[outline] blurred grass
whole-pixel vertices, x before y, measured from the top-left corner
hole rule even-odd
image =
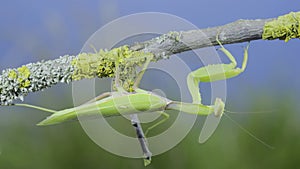
[[[204,117],[198,119],[193,129],[182,142],[171,150],[158,156],[153,157],[153,162],[148,168],[200,168],[204,169],[211,168],[241,168],[245,169],[256,168],[297,168],[300,146],[299,123],[295,118],[298,112],[290,105],[296,102],[288,96],[281,96],[281,100],[255,94],[253,94],[249,104],[252,109],[246,111],[254,111],[263,109],[264,102],[272,102],[275,106],[276,112],[261,114],[230,114],[230,116],[255,135],[274,147],[276,149],[270,149],[255,140],[241,130],[224,116],[215,133],[206,143],[201,145],[197,142],[200,130],[204,120]],[[116,156],[105,151],[92,142],[82,129],[78,122],[67,123],[60,125],[44,127],[37,127],[33,124],[43,118],[47,114],[40,114],[36,112],[10,107],[2,111],[1,117],[5,117],[4,114],[12,113],[16,118],[18,113],[24,117],[30,115],[30,118],[14,120],[2,124],[0,130],[0,168],[8,168],[12,169],[25,168],[61,169],[70,168],[142,168],[143,164],[141,159],[131,159]],[[113,123],[117,124],[117,119],[113,119]],[[229,107],[236,107],[232,103]],[[168,124],[161,126],[165,128]],[[12,112],[7,112],[10,108]],[[16,112],[21,110],[25,110],[22,112]]]

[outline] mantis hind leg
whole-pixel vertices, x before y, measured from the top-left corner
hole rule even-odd
[[[162,111],[157,111],[157,113],[160,113],[163,117],[164,118],[153,125],[147,128],[145,132],[145,136],[147,136],[149,132],[155,128],[156,127],[162,124],[167,120],[169,119],[169,114],[166,113]]]

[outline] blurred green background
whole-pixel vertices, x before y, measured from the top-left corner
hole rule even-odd
[[[292,40],[287,43],[277,41],[252,41],[249,51],[249,61],[247,69],[242,75],[227,82],[227,94],[226,109],[234,111],[246,112],[265,111],[272,110],[272,113],[255,113],[231,114],[232,118],[256,136],[275,148],[268,148],[251,137],[228,119],[224,117],[214,135],[204,144],[197,144],[198,137],[205,118],[199,117],[192,130],[183,141],[171,150],[158,156],[153,157],[153,163],[146,168],[200,168],[204,169],[217,168],[275,168],[298,168],[298,159],[300,155],[299,90],[300,83],[299,76],[299,40]],[[77,54],[87,39],[102,26],[118,17],[139,12],[165,12],[184,18],[201,28],[216,26],[228,23],[240,19],[250,19],[274,17],[294,11],[300,11],[299,2],[293,1],[268,0],[264,1],[213,0],[207,1],[126,1],[117,0],[107,1],[51,1],[14,1],[2,1],[0,7],[0,70],[44,59],[53,59],[65,54]],[[22,169],[31,168],[54,169],[77,168],[143,168],[143,160],[119,157],[105,151],[95,144],[85,133],[78,122],[73,122],[47,127],[38,127],[34,125],[49,114],[40,111],[17,107],[0,107],[0,169]],[[33,93],[26,98],[24,102],[59,110],[72,106],[71,85],[61,84],[44,91]],[[225,46],[236,56],[239,63],[241,62],[242,49],[243,43]],[[128,122],[117,118],[110,121],[127,129],[129,134],[133,132]],[[163,131],[173,122],[171,120],[156,130],[153,134]],[[193,70],[200,66],[191,64]],[[100,87],[100,91],[109,90]],[[203,92],[203,97],[209,94]],[[204,89],[209,87],[204,85]]]

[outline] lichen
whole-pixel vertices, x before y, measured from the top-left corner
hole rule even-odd
[[[20,88],[25,88],[29,86],[30,84],[30,80],[28,79],[30,75],[30,69],[29,71],[28,67],[24,66],[21,67],[16,70],[18,71],[17,74],[18,74],[17,77],[17,81],[19,82]]]
[[[175,42],[180,42],[180,40],[182,32],[181,32],[172,31],[168,33],[167,36],[171,39],[175,40]]]
[[[120,46],[122,47],[115,48],[111,50],[100,50],[99,52],[91,53],[82,53],[78,55],[75,59],[73,59],[71,63],[74,68],[74,71],[72,76],[72,80],[79,80],[85,78],[92,78],[97,77],[101,78],[106,77],[115,77],[116,69],[118,65],[119,81],[124,88],[129,91],[132,90],[133,83],[133,79],[135,79],[137,73],[135,68],[144,64],[147,59],[151,59],[153,56],[153,54],[149,52],[137,51],[130,50],[128,46]]]
[[[103,50],[93,53],[82,53],[76,56],[74,55],[69,56],[69,55],[62,56],[57,59],[46,61],[42,61],[35,63],[30,63],[15,69],[10,69],[2,70],[0,77],[0,105],[10,105],[14,100],[19,99],[23,101],[23,98],[29,93],[39,91],[52,86],[60,82],[63,83],[69,83],[75,80],[79,80],[83,78],[106,77],[115,77],[116,69],[117,64],[120,84],[128,91],[133,91],[134,80],[137,74],[137,66],[142,66],[146,60],[152,58],[153,54],[149,52],[138,51],[130,50],[128,46],[121,46],[123,47],[116,48],[109,51]]]
[[[262,39],[269,39],[267,40],[278,39],[283,40],[286,42],[293,38],[300,38],[300,12],[291,12],[291,13],[281,16],[280,16],[276,19],[266,23],[263,30]]]
[[[166,40],[170,40],[175,42],[176,43],[180,42],[182,32],[171,31],[166,34],[164,34],[158,37],[154,38],[157,43],[161,44],[165,42]]]
[[[17,70],[13,69],[8,72],[8,78],[11,80],[16,80],[20,88],[25,88],[29,86],[30,84],[30,80],[28,79],[30,75],[30,71],[27,66],[23,66],[18,68],[16,69]]]
[[[12,79],[16,79],[17,78],[17,74],[15,70],[10,70],[8,74],[8,78],[12,80]]]
[[[37,63],[30,63],[15,69],[10,69],[2,70],[2,73],[0,75],[0,105],[7,105],[12,104],[14,100],[19,99],[23,101],[24,98],[28,93],[42,90],[58,83],[58,82],[67,83],[72,82],[71,76],[73,72],[73,67],[70,62],[76,57],[74,56],[65,55],[53,60],[36,62]]]

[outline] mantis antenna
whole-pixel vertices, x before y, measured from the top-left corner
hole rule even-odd
[[[245,132],[251,137],[257,141],[265,146],[270,149],[274,149],[274,147],[268,144],[257,137],[249,131],[242,126],[237,122],[231,118],[228,114],[224,113],[225,116],[237,126],[243,131]]]

